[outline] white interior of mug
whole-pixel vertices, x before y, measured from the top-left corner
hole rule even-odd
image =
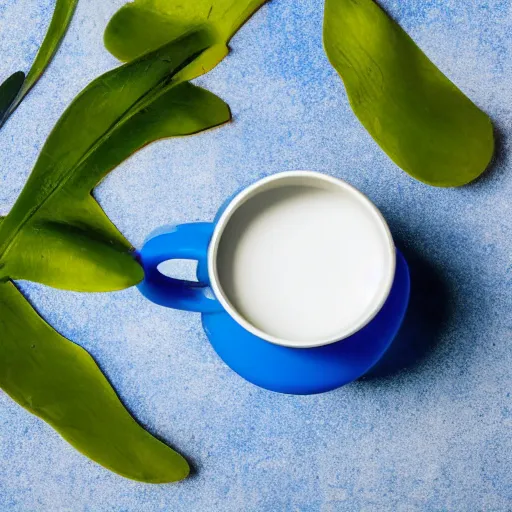
[[[222,214],[217,224],[209,247],[208,260],[209,273],[214,294],[234,320],[251,333],[272,343],[297,348],[310,348],[339,341],[355,333],[373,319],[388,297],[394,278],[396,257],[394,244],[387,224],[380,212],[366,196],[343,181],[323,174],[307,171],[291,171],[270,176],[253,184],[236,196]]]

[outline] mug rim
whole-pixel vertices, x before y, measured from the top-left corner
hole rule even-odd
[[[341,341],[356,333],[370,323],[382,308],[390,293],[394,280],[396,269],[396,251],[392,235],[386,220],[375,204],[363,193],[345,181],[320,172],[303,170],[279,172],[258,180],[247,187],[233,197],[218,219],[216,223],[208,249],[207,261],[210,284],[217,299],[228,314],[242,327],[254,335],[276,345],[292,348],[313,348],[327,345]],[[389,266],[384,284],[381,286],[379,299],[376,303],[360,321],[350,328],[343,331],[336,335],[306,343],[284,339],[267,333],[256,327],[237,311],[224,292],[219,280],[217,265],[217,257],[220,241],[227,225],[234,214],[254,192],[272,182],[295,177],[311,178],[326,182],[330,185],[340,187],[354,196],[372,212],[385,236],[389,259]]]

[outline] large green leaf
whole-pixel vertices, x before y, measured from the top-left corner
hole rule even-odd
[[[189,467],[185,459],[140,427],[123,406],[112,388],[90,355],[82,348],[61,336],[38,316],[11,281],[0,283],[0,387],[19,404],[48,423],[56,430],[74,447],[88,457],[107,468],[128,478],[153,483],[170,482],[183,479],[188,475]]]
[[[29,72],[24,80],[21,79],[21,72],[16,73],[7,79],[0,87],[0,127],[14,111],[42,74],[50,62],[67,30],[78,0],[57,0],[51,22],[46,35],[37,54],[34,62]],[[12,88],[13,77],[16,77],[16,81],[19,86],[16,94],[12,95],[10,101],[4,100],[2,89],[9,80]]]
[[[425,55],[405,32],[372,0],[325,0],[324,43],[326,52],[333,66],[343,79],[352,108],[361,122],[375,140],[396,164],[418,180],[437,186],[458,186],[472,181],[484,171],[490,162],[494,149],[493,129],[489,117],[476,107]]]
[[[226,44],[241,26],[266,0],[137,0],[122,7],[111,19],[106,29],[104,39],[106,48],[115,56],[123,61],[129,61],[157,48],[180,36],[189,31],[205,25],[216,31],[217,39],[220,44]],[[205,71],[210,70],[205,67]]]
[[[196,59],[215,42],[210,32],[204,30],[188,34],[130,63],[108,72],[91,83],[73,102],[60,119],[45,144],[26,185],[12,209],[0,227],[0,278],[26,279],[61,288],[79,291],[103,291],[121,289],[135,284],[143,278],[142,269],[133,257],[131,246],[108,219],[89,192],[111,170],[139,148],[159,138],[191,134],[230,120],[230,110],[223,101],[209,92],[178,80],[199,75],[203,71],[197,66]]]

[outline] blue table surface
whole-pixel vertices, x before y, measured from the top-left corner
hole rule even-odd
[[[234,114],[234,123],[196,136],[158,142],[138,153],[113,172],[95,191],[96,197],[124,234],[139,248],[148,233],[163,223],[211,220],[222,201],[240,186],[281,170],[312,169],[344,178],[367,194],[382,209],[401,248],[411,263],[413,283],[412,307],[404,329],[387,359],[366,378],[329,394],[307,397],[284,396],[261,390],[242,380],[221,362],[204,337],[198,315],[164,309],[149,303],[134,289],[108,294],[83,294],[58,291],[27,282],[20,285],[44,317],[62,333],[91,352],[139,421],[185,454],[194,463],[194,476],[178,484],[152,486],[121,479],[80,455],[43,422],[28,414],[0,391],[0,511],[8,511],[469,511],[512,511],[512,299],[512,166],[510,159],[512,127],[512,0],[386,0],[382,2],[436,64],[495,120],[499,147],[493,167],[477,183],[457,189],[434,189],[413,180],[386,157],[352,114],[340,79],[328,63],[321,42],[323,0],[275,0],[262,8],[232,41],[232,53],[215,70],[197,81],[227,100]],[[49,70],[0,133],[0,214],[6,214],[19,193],[52,126],[75,95],[93,78],[117,65],[101,44],[104,26],[124,0],[81,0],[67,37]],[[0,7],[0,80],[19,69],[28,70],[51,16],[54,0],[2,0]],[[186,276],[192,269],[183,265],[178,271]]]

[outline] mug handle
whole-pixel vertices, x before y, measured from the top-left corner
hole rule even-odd
[[[215,226],[211,223],[199,222],[176,226],[152,237],[146,242],[137,256],[144,270],[144,280],[137,286],[140,292],[152,302],[166,307],[194,312],[209,313],[222,311],[222,307],[215,297],[208,283],[203,282],[182,280],[169,277],[161,273],[157,268],[159,264],[167,260],[178,259],[197,260],[205,265],[207,257],[208,247]]]

